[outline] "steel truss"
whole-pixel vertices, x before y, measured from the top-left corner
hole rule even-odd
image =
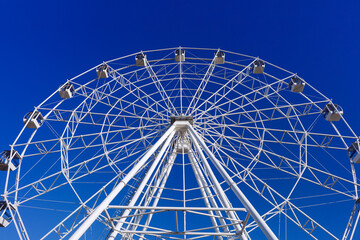
[[[6,216],[12,222],[20,239],[68,239],[72,240],[93,238],[110,240],[117,239],[242,239],[359,239],[359,207],[357,165],[346,156],[350,145],[360,141],[342,115],[340,121],[326,121],[323,110],[332,101],[295,74],[258,58],[218,49],[172,48],[140,52],[105,62],[67,81],[74,91],[66,98],[60,98],[58,91],[63,91],[63,85],[34,109],[31,118],[37,110],[45,120],[41,127],[31,130],[24,127],[8,150],[18,152],[18,166],[4,174],[3,206],[0,212],[0,225]],[[295,77],[305,85],[303,90],[293,91],[290,83]],[[17,154],[12,154],[3,164],[13,163]],[[142,60],[135,63],[134,57],[140,55]],[[263,63],[266,69],[254,69]],[[184,58],[175,55],[184,52]]]

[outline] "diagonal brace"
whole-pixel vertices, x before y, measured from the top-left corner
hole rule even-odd
[[[169,136],[175,129],[175,124],[173,124],[165,133],[147,152],[139,161],[133,168],[119,183],[112,191],[103,201],[89,216],[85,221],[76,231],[70,238],[69,240],[78,240],[86,231],[90,226],[97,218],[108,206],[112,201],[120,192],[126,185],[130,179],[132,179],[135,175],[141,168],[160,146]]]
[[[247,210],[258,225],[267,238],[273,240],[279,240],[269,227],[264,220],[246,197],[227,172],[207,146],[203,140],[189,123],[188,127],[190,135],[194,142],[199,143],[210,159],[227,183],[231,189]]]

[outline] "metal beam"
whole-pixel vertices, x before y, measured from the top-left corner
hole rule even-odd
[[[109,204],[108,209],[131,209],[150,210],[156,210],[175,211],[209,211],[207,210],[216,211],[237,211],[246,212],[246,209],[244,208],[228,208],[210,207],[212,208],[204,207],[155,207],[135,206],[124,206],[110,205]]]
[[[139,161],[133,168],[120,182],[113,190],[103,201],[94,211],[94,212],[90,214],[86,221],[82,224],[70,238],[69,240],[78,240],[86,231],[90,226],[97,218],[107,207],[112,201],[126,185],[130,179],[132,179],[136,173],[137,173],[150,157],[159,147],[169,136],[174,130],[176,124],[173,124],[165,133],[148,151]]]
[[[257,211],[243,193],[233,180],[213,154],[207,146],[203,140],[193,128],[189,123],[188,125],[190,135],[196,145],[200,144],[201,146],[207,154],[214,165],[225,180],[231,189],[247,210],[258,225],[267,238],[273,240],[279,240]],[[206,161],[203,162],[206,164]]]
[[[162,181],[159,189],[156,196],[154,201],[152,207],[156,207],[159,201],[166,183],[172,169],[172,167],[176,158],[177,154],[174,152],[169,158],[168,163],[164,172],[164,176],[162,177]],[[145,228],[144,226],[143,231],[147,231],[147,229],[151,221],[153,214],[150,214],[147,218],[145,224]],[[139,239],[139,240],[143,240],[144,239],[144,235],[143,233]],[[152,212],[156,211],[154,209],[150,211]]]
[[[127,217],[131,211],[133,206],[134,206],[143,190],[154,171],[157,166],[162,158],[170,143],[175,133],[175,131],[173,131],[167,139],[150,168],[146,174],[140,185],[137,189],[136,192],[127,206],[121,217],[123,218],[116,224],[115,228],[108,239],[110,240],[114,240],[125,221],[125,217]]]
[[[208,197],[204,189],[201,179],[197,170],[197,167],[195,166],[195,162],[192,151],[188,153],[188,155],[189,158],[191,163],[192,168],[198,184],[200,188],[201,193],[203,197],[205,205],[208,209],[208,211],[209,215],[213,215],[213,211],[211,209],[211,205],[209,201]],[[211,216],[210,218],[212,223],[215,228],[215,232],[219,233],[220,231],[217,225],[217,221],[216,221],[215,217]],[[223,238],[220,236],[218,236],[218,239],[220,240]]]
[[[216,177],[207,161],[205,156],[201,149],[199,144],[195,138],[191,135],[190,135],[192,139],[196,149],[202,160],[205,168],[214,186],[214,190],[215,190],[222,205],[226,207],[227,208],[231,208],[230,202]],[[247,240],[247,238],[244,233],[243,235],[242,232],[242,228],[239,224],[235,224],[234,227],[236,231],[236,234],[239,235],[240,239],[245,240]],[[230,221],[234,224],[237,220],[237,216],[234,211],[228,211],[227,214],[232,221]]]

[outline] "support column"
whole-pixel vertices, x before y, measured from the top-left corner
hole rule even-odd
[[[159,163],[168,147],[175,133],[175,131],[173,131],[168,138],[162,147],[160,151],[154,161],[152,165],[146,174],[136,192],[132,198],[128,205],[130,209],[126,209],[123,213],[121,217],[122,217],[116,225],[115,228],[108,239],[111,240],[115,239],[119,231],[124,223],[126,218],[130,213],[132,209],[130,208],[134,206],[143,190],[148,181],[152,175],[156,167]]]
[[[196,168],[196,170],[198,169],[197,173],[199,176],[203,186],[205,190],[205,192],[209,198],[210,201],[213,206],[213,207],[218,208],[216,201],[212,195],[212,194],[209,187],[205,185],[207,185],[206,179],[205,178],[201,171],[200,166],[199,166],[197,161],[198,161],[194,156],[192,153],[192,157],[194,161],[194,164]],[[224,226],[223,228],[224,232],[228,233],[230,232],[226,222],[225,221],[221,212],[219,211],[215,211],[216,215],[220,216],[219,217],[220,224]]]
[[[222,205],[226,208],[230,208],[232,207],[227,197],[220,184],[207,161],[206,158],[201,149],[198,142],[194,139],[192,135],[190,136],[193,140],[194,145],[202,160],[205,168],[208,173],[211,180],[214,185],[214,188],[217,194]],[[236,229],[236,233],[240,238],[242,240],[247,240],[247,238],[243,232],[242,233],[242,228],[239,223],[234,225],[235,231]],[[233,219],[232,223],[235,224],[238,219],[234,211],[232,211],[227,212],[227,213],[230,219]]]
[[[152,207],[156,207],[162,193],[162,190],[165,185],[165,184],[170,173],[175,159],[177,155],[175,151],[168,157],[168,160],[165,166],[161,170],[160,175],[155,182],[154,186],[154,189],[159,189],[156,196],[153,204]],[[126,228],[126,232],[127,230],[128,232],[131,227],[132,229],[131,231],[136,231],[136,229],[140,226],[139,224],[143,216],[145,216],[141,214],[146,210],[137,209],[134,215],[131,219],[128,226]],[[145,198],[144,196],[141,202],[143,202],[143,207],[148,207],[156,192],[157,191],[153,191]],[[146,222],[143,227],[144,231],[146,231],[149,224],[151,220],[154,210],[151,210],[151,211],[147,216]],[[131,233],[131,237],[127,236],[122,238],[123,239],[132,239],[132,235]],[[145,194],[143,195],[147,195],[150,190],[150,186],[148,186],[148,188]],[[144,235],[143,233],[139,238],[139,240],[143,239]],[[130,223],[134,222],[134,224],[133,225]]]
[[[112,201],[126,185],[130,179],[134,177],[136,173],[137,173],[150,157],[169,136],[173,132],[175,128],[175,124],[168,129],[165,133],[147,152],[139,161],[133,168],[119,183],[110,193],[103,201],[88,217],[81,225],[76,231],[68,240],[78,240],[86,231],[90,226],[107,207]]]
[[[156,207],[159,201],[166,183],[169,175],[170,175],[171,170],[174,163],[175,159],[177,155],[176,153],[171,153],[173,154],[169,157],[168,166],[167,164],[168,168],[164,170],[164,176],[161,178],[163,179],[160,186],[154,201],[152,207]],[[145,226],[142,231],[146,231],[147,230],[152,218],[153,214],[149,214],[147,218],[145,224]],[[143,233],[139,239],[139,240],[143,240],[144,239],[144,235]],[[154,210],[151,210],[151,212],[154,212]],[[158,183],[157,185],[159,185]]]
[[[350,240],[352,240],[354,236],[355,232],[357,228],[356,228],[358,224],[360,216],[360,214],[358,211],[357,213],[358,215],[356,219],[355,224],[353,227],[353,230],[351,234]]]
[[[195,162],[194,157],[192,152],[189,152],[188,155],[189,159],[191,163],[192,168],[198,184],[199,185],[202,196],[204,198],[204,202],[207,208],[211,209],[211,207],[212,207],[210,203],[207,195],[204,188],[205,188],[201,178],[203,177],[201,173],[197,171],[198,167],[197,163],[195,166]],[[215,217],[211,216],[210,218],[212,223],[215,228],[215,232],[220,233]],[[209,215],[215,215],[212,213],[214,212],[210,210],[208,211]],[[216,237],[220,240],[223,238],[220,236]]]
[[[207,154],[215,166],[227,183],[231,189],[235,194],[247,210],[263,232],[268,239],[275,240],[279,240],[263,219],[243,193],[223,167],[206,145],[202,138],[198,134],[193,128],[190,124],[188,124],[189,132],[190,130],[190,135],[196,145],[201,144],[201,146]]]

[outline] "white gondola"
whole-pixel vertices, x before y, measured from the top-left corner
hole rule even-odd
[[[216,52],[215,53],[215,64],[224,64],[225,62],[225,53],[222,51],[218,51]]]
[[[10,171],[14,171],[18,167],[21,157],[19,153],[17,151],[13,150],[6,150],[2,152],[0,158],[0,171],[6,171],[9,169]]]
[[[138,54],[135,57],[136,62],[136,66],[144,66],[146,65],[146,61],[147,59],[146,54],[142,53]]]
[[[260,60],[256,60],[253,64],[252,69],[253,73],[256,74],[262,74],[264,71],[265,65],[264,61]]]
[[[103,64],[99,66],[98,66],[96,70],[96,71],[98,78],[108,78],[109,76],[109,66],[107,64]]]
[[[356,163],[360,163],[360,149],[359,144],[358,142],[354,142],[348,149],[347,152],[349,157],[352,162]]]
[[[179,49],[175,50],[175,58],[177,62],[181,62],[185,61],[185,50],[183,49]]]
[[[328,121],[339,121],[341,118],[343,114],[343,110],[342,109],[339,105],[331,103],[328,103],[324,108],[322,111],[322,114],[324,118]]]
[[[61,97],[61,98],[65,99],[72,98],[74,96],[75,92],[75,91],[74,87],[72,83],[67,83],[65,84],[60,88],[59,93]]]
[[[12,219],[11,213],[10,212],[10,207],[13,211],[14,210],[16,209],[11,205],[9,205],[5,202],[7,201],[0,201],[0,227],[6,227],[11,223]]]
[[[27,128],[37,128],[41,127],[44,121],[44,117],[42,115],[39,111],[33,111],[35,112],[30,112],[25,115],[23,119],[23,121]]]
[[[295,92],[299,93],[303,91],[305,86],[305,81],[304,81],[300,78],[296,76],[292,77],[289,83],[289,90],[290,88],[291,92]]]

